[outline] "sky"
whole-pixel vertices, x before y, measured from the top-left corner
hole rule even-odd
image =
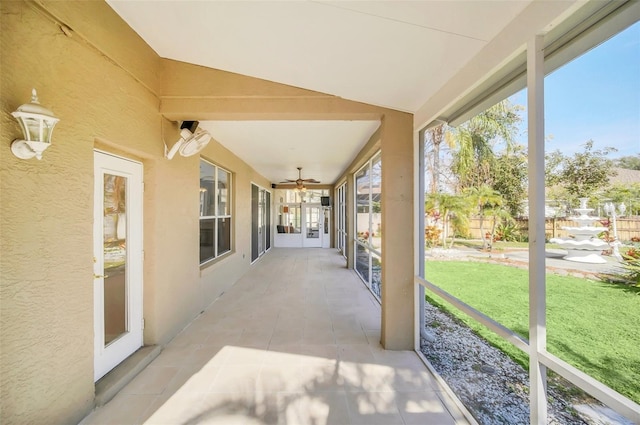
[[[558,69],[545,78],[545,133],[547,137],[546,151],[561,150],[566,156],[581,151],[588,140],[594,140],[594,150],[609,147],[617,148],[617,152],[610,154],[610,158],[640,154],[640,21],[626,30]],[[526,105],[526,91],[521,91],[510,98],[511,102],[521,105]],[[522,131],[519,142],[526,145],[526,131]],[[524,122],[522,127],[526,130],[526,110],[523,114]]]

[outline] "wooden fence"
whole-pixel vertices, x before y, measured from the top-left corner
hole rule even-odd
[[[629,241],[633,238],[640,238],[640,217],[633,217],[631,218],[619,218],[616,220],[618,239],[622,241]],[[563,218],[556,219],[547,219],[545,222],[545,231],[548,240],[555,237],[564,238],[569,237],[569,232],[562,228],[568,226],[573,227],[578,226],[577,222]],[[481,238],[480,225],[480,221],[477,217],[470,220],[470,237],[476,239]],[[516,224],[520,233],[527,234],[528,230],[528,219],[517,219]],[[485,232],[490,232],[491,228],[491,221],[484,218],[483,228]],[[597,226],[602,226],[605,232],[607,220],[604,219],[599,223],[594,224]]]

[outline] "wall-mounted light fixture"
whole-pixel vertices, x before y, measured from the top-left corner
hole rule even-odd
[[[42,157],[42,153],[51,145],[51,138],[53,130],[59,119],[54,116],[52,112],[41,105],[38,101],[36,90],[33,88],[31,102],[20,106],[12,115],[16,118],[20,125],[24,138],[23,140],[17,139],[12,142],[11,146],[11,150],[15,156],[21,159],[29,159],[35,156],[39,161]]]

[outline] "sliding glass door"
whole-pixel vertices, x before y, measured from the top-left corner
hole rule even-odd
[[[336,247],[342,254],[346,259],[346,218],[347,220],[346,211],[346,182],[337,188],[337,206],[336,210],[337,214],[336,221],[337,225],[336,240]]]
[[[252,183],[251,198],[252,220],[252,233],[251,256],[252,263],[271,248],[271,193],[265,189],[258,186]]]

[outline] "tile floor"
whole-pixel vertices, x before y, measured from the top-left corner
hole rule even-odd
[[[315,424],[468,424],[462,415],[413,351],[384,351],[380,345],[380,306],[354,273],[346,269],[344,259],[334,250],[312,249],[272,249],[242,278],[174,339],[155,360],[106,405],[94,411],[82,421],[81,425],[104,424]]]

